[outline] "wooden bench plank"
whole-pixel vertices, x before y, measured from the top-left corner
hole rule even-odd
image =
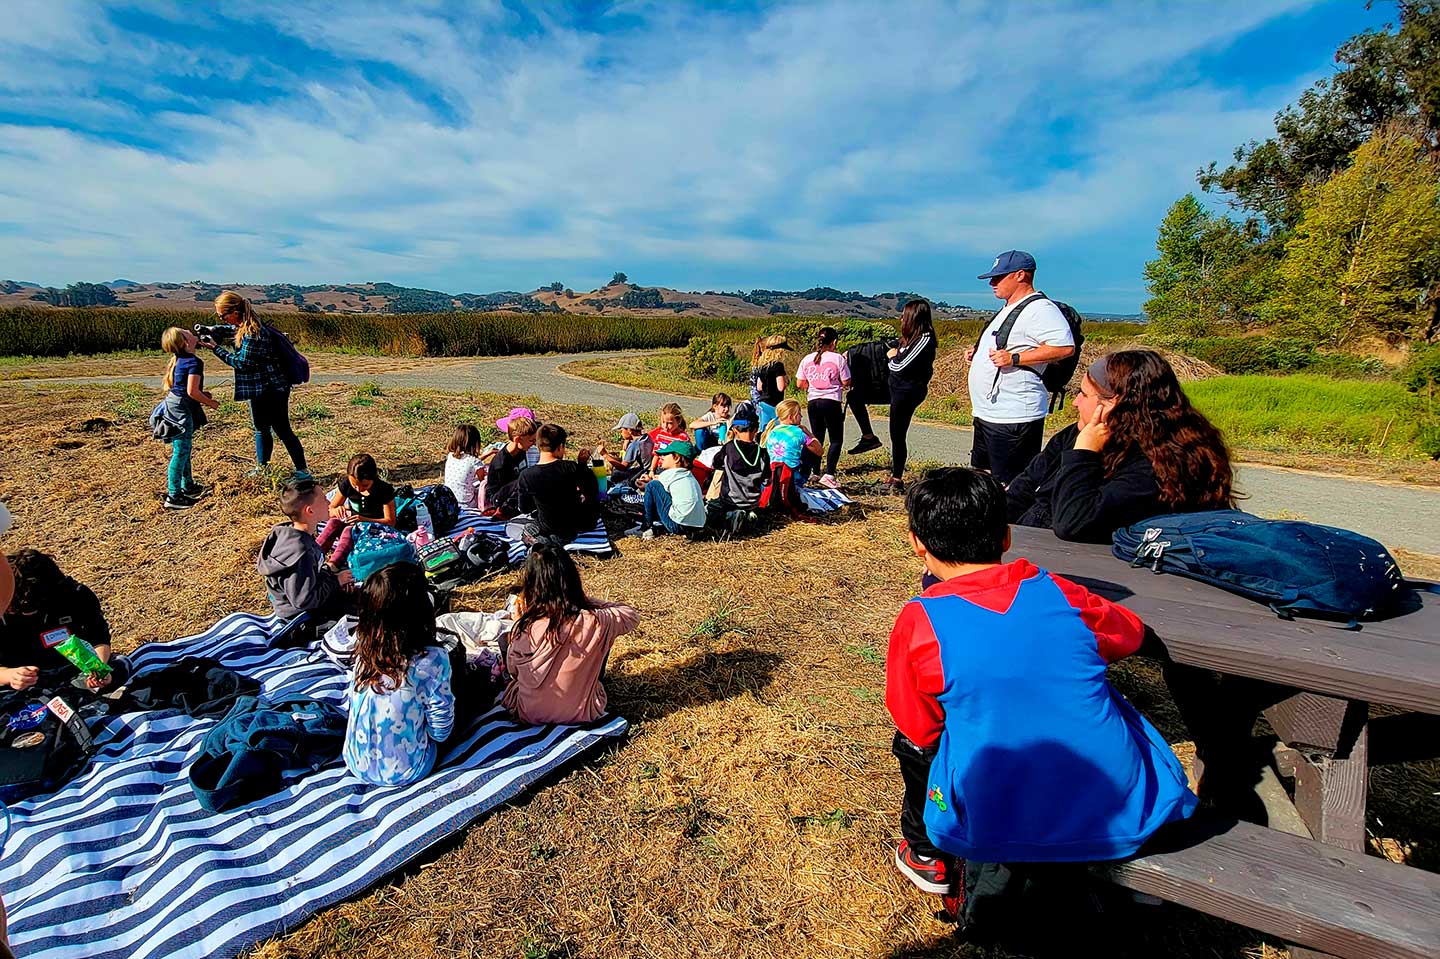
[[[1247,823],[1217,824],[1185,823],[1202,840],[1174,851],[1158,852],[1121,863],[1096,864],[1091,871],[1117,884],[1244,925],[1296,944],[1338,956],[1371,959],[1433,959],[1440,954],[1440,876]]]

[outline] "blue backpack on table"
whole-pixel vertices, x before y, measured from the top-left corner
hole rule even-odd
[[[1395,605],[1409,589],[1394,558],[1380,542],[1353,532],[1301,521],[1267,520],[1236,509],[1156,516],[1116,531],[1112,536],[1114,556],[1135,566],[1147,565],[1158,573],[1170,573],[1205,582],[1264,604],[1282,618],[1291,620],[1296,614],[1349,621],[1350,628],[1360,628],[1356,620],[1382,616]]]

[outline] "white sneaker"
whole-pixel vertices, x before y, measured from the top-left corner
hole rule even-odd
[[[655,533],[653,528],[645,528],[639,537],[644,541],[654,540],[655,536]]]
[[[836,490],[840,490],[840,485],[834,476],[830,474],[824,474],[819,480],[820,485],[829,489]]]

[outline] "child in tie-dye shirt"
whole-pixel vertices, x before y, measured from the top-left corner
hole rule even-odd
[[[438,743],[446,741],[454,728],[455,700],[451,687],[451,665],[447,654],[435,644],[435,618],[423,571],[411,563],[398,563],[370,575],[361,596],[348,701],[349,713],[343,756],[349,770],[364,781],[380,785],[404,785],[427,776],[436,761]]]

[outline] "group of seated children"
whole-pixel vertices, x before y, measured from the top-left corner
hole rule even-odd
[[[342,753],[349,770],[367,782],[389,785],[412,783],[432,770],[439,749],[461,717],[473,715],[490,704],[473,702],[452,657],[438,643],[433,599],[423,569],[411,562],[398,563],[376,570],[357,588],[337,549],[357,522],[395,523],[395,488],[380,478],[373,457],[361,453],[351,460],[333,498],[311,477],[299,474],[281,487],[280,508],[289,521],[273,527],[256,562],[276,614],[287,619],[306,612],[312,624],[325,624],[351,612],[356,615],[347,740]],[[515,605],[515,622],[500,648],[509,680],[503,695],[504,706],[523,723],[578,723],[592,721],[606,710],[603,669],[615,639],[636,627],[639,616],[632,607],[588,598],[581,587],[579,571],[563,544],[598,520],[597,478],[592,470],[566,457],[567,432],[557,424],[538,426],[526,409],[506,418],[508,442],[492,452],[485,481],[525,460],[528,449],[539,448],[535,462],[498,491],[498,500],[529,511],[525,538],[531,546]],[[451,451],[480,460],[471,427],[459,427]]]
[[[885,697],[897,729],[893,744],[904,784],[896,865],[920,890],[944,896],[972,939],[999,934],[1013,917],[1022,896],[1072,897],[1084,885],[1084,870],[1071,864],[1120,859],[1133,855],[1164,825],[1187,818],[1198,805],[1183,768],[1161,735],[1108,683],[1105,666],[1139,651],[1146,631],[1134,613],[1020,558],[1002,561],[1010,542],[1005,488],[988,473],[959,467],[936,470],[911,488],[906,499],[911,547],[924,564],[928,588],[902,608],[889,638]]]
[[[631,484],[643,493],[644,514],[640,523],[625,532],[647,539],[663,533],[695,536],[708,529],[740,532],[763,509],[776,509],[796,518],[811,519],[799,490],[818,467],[823,445],[802,423],[802,408],[796,400],[784,400],[772,409],[769,426],[761,433],[761,413],[753,401],[733,405],[729,396],[721,392],[714,397],[710,411],[689,424],[698,442],[692,440],[678,404],[668,404],[660,410],[660,426],[646,433],[638,414],[626,413],[615,426],[624,440],[624,453],[610,452],[602,443],[595,451],[605,457],[613,485]]]

